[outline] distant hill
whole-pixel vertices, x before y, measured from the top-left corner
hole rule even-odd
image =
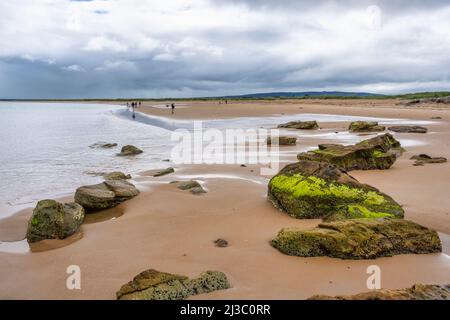
[[[351,92],[329,91],[311,91],[307,92],[278,92],[258,93],[239,95],[225,96],[221,98],[288,98],[311,97],[371,97],[380,97],[385,95],[380,94],[376,94],[363,92]]]

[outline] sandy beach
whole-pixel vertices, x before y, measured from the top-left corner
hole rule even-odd
[[[416,145],[406,147],[406,151],[389,170],[351,171],[351,175],[391,196],[405,208],[405,218],[438,231],[442,242],[443,252],[438,254],[403,255],[373,260],[350,261],[331,258],[301,258],[284,255],[269,245],[269,241],[284,227],[312,228],[321,221],[295,219],[277,210],[266,198],[269,177],[260,175],[258,165],[191,165],[175,166],[175,173],[161,177],[151,177],[145,171],[132,179],[142,194],[118,206],[100,213],[88,215],[80,233],[62,241],[43,241],[30,252],[24,236],[32,208],[25,209],[10,217],[0,220],[0,239],[4,244],[9,241],[8,252],[0,251],[0,299],[114,299],[117,290],[141,271],[151,268],[167,272],[193,276],[207,270],[220,270],[226,274],[232,285],[231,289],[195,296],[190,299],[304,299],[315,294],[353,294],[366,291],[367,267],[376,264],[382,269],[382,288],[406,288],[416,283],[435,284],[450,284],[450,163],[413,166],[412,155],[423,153],[450,158],[450,108],[431,104],[409,107],[399,104],[400,100],[311,100],[255,101],[219,103],[215,101],[194,102],[190,101],[178,102],[173,116],[163,102],[146,101],[137,111],[153,116],[182,120],[221,119],[307,114],[324,114],[407,119],[421,121],[432,121],[427,134],[398,133],[395,137],[416,140]],[[290,152],[284,163],[295,162],[296,151],[322,143],[334,143],[332,137],[326,140],[306,136],[294,147],[281,147]],[[195,195],[178,189],[169,181],[199,179],[209,191],[205,194]],[[68,265],[79,265],[82,271],[82,290],[70,290],[66,288],[67,269]],[[320,125],[324,132],[346,131],[349,122],[328,122]],[[216,247],[213,241],[219,238],[226,239],[230,245],[225,248]],[[61,248],[45,250],[56,245]],[[73,200],[69,196],[64,201]]]

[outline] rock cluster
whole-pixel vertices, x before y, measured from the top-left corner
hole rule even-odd
[[[107,180],[99,184],[84,186],[78,188],[75,193],[75,202],[83,206],[88,211],[96,211],[114,207],[121,203],[138,195],[139,191],[134,185],[124,180]]]

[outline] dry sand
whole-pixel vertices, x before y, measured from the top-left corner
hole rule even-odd
[[[429,126],[430,133],[412,137],[427,144],[409,148],[390,170],[351,172],[357,179],[381,189],[405,207],[406,218],[439,231],[443,245],[443,254],[406,255],[363,261],[352,261],[328,258],[302,258],[283,255],[268,244],[281,228],[295,226],[306,228],[314,227],[320,220],[296,220],[276,210],[266,199],[268,177],[261,177],[257,166],[242,167],[238,165],[198,165],[177,167],[175,174],[157,178],[142,175],[134,179],[142,193],[137,197],[113,209],[88,217],[79,234],[63,242],[51,241],[35,246],[34,250],[45,249],[49,246],[71,244],[50,251],[15,253],[0,253],[0,299],[114,299],[116,291],[136,274],[149,268],[192,276],[206,270],[221,270],[228,275],[233,288],[195,297],[192,299],[303,299],[315,294],[350,294],[366,291],[367,266],[375,264],[381,267],[383,288],[404,288],[416,283],[450,284],[450,164],[432,164],[421,167],[412,167],[411,154],[422,153],[450,158],[450,110],[437,106],[410,108],[395,105],[398,101],[342,100],[311,101],[254,102],[223,104],[208,102],[186,102],[185,108],[176,109],[175,118],[184,119],[227,118],[241,116],[264,116],[280,114],[321,113],[427,120],[437,115],[444,118]],[[0,222],[0,240],[10,240],[23,238],[31,208]],[[185,179],[187,175],[202,180],[208,190],[207,194],[197,196],[177,189],[170,181]],[[82,290],[66,290],[66,268],[70,265],[80,265],[82,274]],[[151,107],[149,103],[137,110],[159,116],[171,116],[169,110]],[[293,150],[319,143],[312,138],[302,140]],[[217,248],[212,242],[218,238],[226,239],[231,245],[225,248]],[[348,123],[332,123],[325,126],[329,130],[344,130]],[[289,160],[294,161],[294,152]]]

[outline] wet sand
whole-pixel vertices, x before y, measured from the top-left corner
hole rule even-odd
[[[412,167],[411,154],[423,153],[450,158],[450,110],[437,105],[414,109],[396,106],[394,101],[382,101],[383,105],[372,105],[370,101],[361,102],[360,100],[332,101],[325,100],[320,102],[261,102],[221,105],[210,109],[206,103],[187,103],[186,108],[176,110],[176,118],[197,119],[203,117],[222,118],[226,117],[308,113],[323,113],[428,120],[437,115],[444,118],[429,126],[429,134],[397,134],[399,138],[415,139],[426,144],[410,147],[389,171],[355,171],[350,173],[359,180],[374,186],[391,196],[405,207],[406,218],[439,231],[443,245],[443,254],[403,255],[373,260],[353,261],[328,258],[302,258],[283,255],[270,246],[269,242],[281,228],[297,226],[303,228],[315,227],[320,220],[296,220],[276,210],[266,199],[268,177],[260,176],[258,166],[220,165],[197,165],[177,167],[174,174],[157,178],[149,177],[144,173],[134,180],[143,193],[135,198],[88,220],[81,228],[81,239],[63,247],[48,251],[17,253],[0,253],[0,299],[114,299],[117,290],[139,272],[149,268],[192,276],[206,270],[219,270],[226,273],[233,287],[228,290],[197,296],[191,299],[303,299],[315,294],[350,294],[366,291],[367,266],[377,264],[382,270],[382,288],[404,288],[416,283],[450,284],[450,181],[450,164],[432,164],[421,167]],[[0,222],[0,238],[20,239],[23,235],[31,208]],[[208,194],[194,195],[177,189],[170,181],[188,178],[199,178],[208,190]],[[81,290],[66,290],[66,268],[73,264],[81,266]],[[308,146],[331,141],[311,137],[302,139],[296,147],[281,148],[287,151],[301,149]],[[167,110],[147,106],[138,110],[162,117]],[[348,123],[327,123],[324,130],[345,130]],[[226,239],[231,246],[224,248],[217,248],[212,242],[218,238]],[[296,152],[291,152],[285,160],[294,162]]]

